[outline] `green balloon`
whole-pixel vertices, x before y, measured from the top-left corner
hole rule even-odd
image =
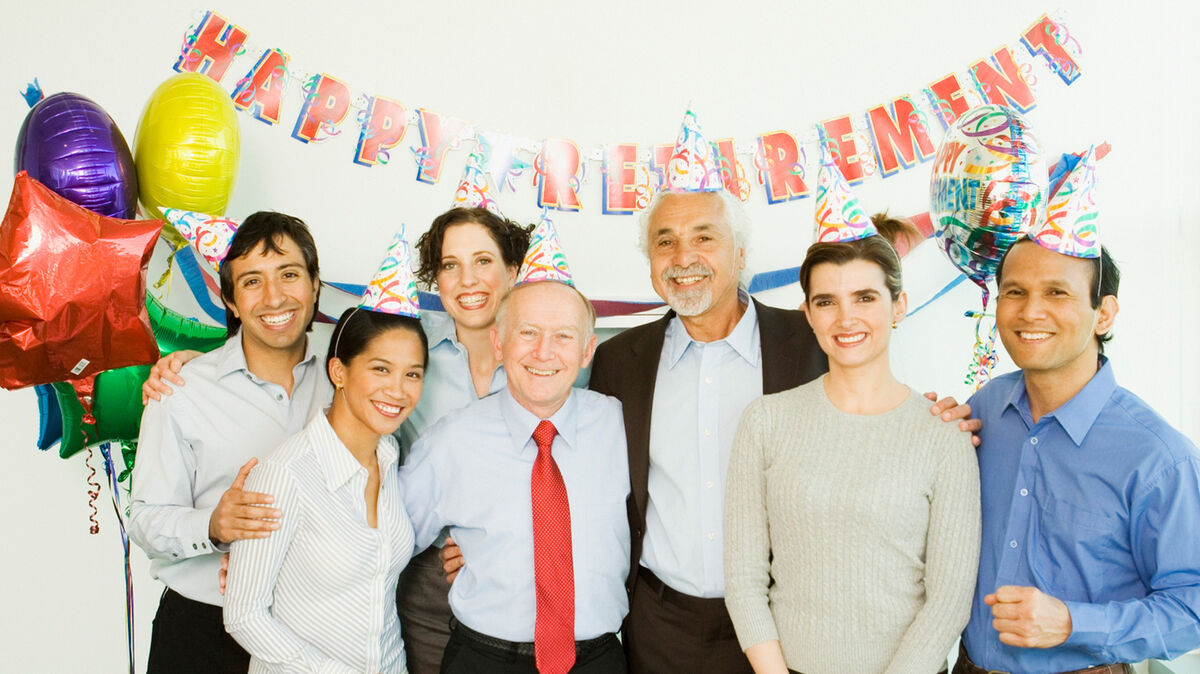
[[[94,425],[83,423],[83,410],[73,386],[68,382],[53,383],[62,415],[63,435],[59,450],[60,457],[67,458],[83,450],[86,446],[106,442],[121,442],[126,465],[131,468],[144,407],[141,402],[141,387],[153,366],[141,365],[107,371],[96,376],[93,404]],[[207,325],[168,309],[148,293],[146,302],[151,324],[162,355],[185,349],[208,352],[223,344],[226,338],[226,328]]]

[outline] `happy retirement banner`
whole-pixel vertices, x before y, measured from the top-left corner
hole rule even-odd
[[[479,128],[464,118],[406,105],[382,93],[357,91],[331,73],[296,69],[283,47],[258,47],[249,41],[249,31],[210,10],[187,30],[173,68],[180,72],[201,72],[219,83],[232,80],[231,97],[236,108],[267,125],[291,129],[290,136],[301,143],[343,142],[348,160],[367,169],[402,164],[390,155],[414,126],[420,142],[410,150],[417,181],[439,186],[448,151],[470,149],[470,154],[454,200],[471,206],[495,207],[495,197],[505,189],[516,190],[516,181],[531,173],[538,207],[572,211],[584,209],[580,187],[597,176],[602,182],[600,212],[625,216],[645,207],[664,180],[674,143],[613,142],[585,149],[569,138],[547,137],[535,139]],[[1036,107],[1040,83],[1056,79],[1069,86],[1080,77],[1082,48],[1059,14],[1044,15],[1033,22],[1014,43],[997,47],[961,71],[955,71],[864,110],[838,115],[795,130],[766,130],[748,142],[725,137],[713,143],[723,185],[746,202],[759,190],[770,205],[811,197],[810,178],[820,161],[820,143],[826,143],[849,183],[894,176],[932,158],[943,132],[970,108],[983,103],[1003,104],[1026,113]],[[755,181],[748,179],[745,165],[751,166]],[[245,73],[234,81],[230,73]]]

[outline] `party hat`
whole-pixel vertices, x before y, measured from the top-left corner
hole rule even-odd
[[[557,234],[545,210],[541,219],[531,236],[530,244],[517,278],[517,284],[551,280],[558,281],[574,286]]]
[[[665,177],[665,189],[678,192],[703,192],[720,191],[723,187],[719,158],[712,144],[707,141],[701,130],[694,112],[689,108],[686,112],[671,157],[666,166]]]
[[[822,162],[820,167],[815,205],[816,242],[852,241],[878,234],[871,220],[859,205],[857,197],[851,192],[849,185],[834,160],[826,144],[822,142]]]
[[[1102,253],[1097,225],[1099,212],[1096,202],[1095,149],[1093,145],[1076,163],[1049,199],[1045,221],[1032,227],[1028,236],[1044,248],[1069,256],[1083,258],[1098,258]]]
[[[387,253],[377,272],[368,285],[359,306],[364,309],[397,315],[415,317],[420,315],[417,291],[411,265],[411,252],[404,235],[404,225],[394,237],[388,248]]]
[[[466,167],[455,193],[453,207],[473,207],[484,208],[496,214],[500,214],[499,206],[495,199],[495,192],[492,188],[492,183],[487,170],[488,160],[488,148],[480,142],[469,155]]]
[[[185,239],[194,246],[201,256],[211,264],[214,269],[219,269],[229,250],[240,223],[230,219],[196,212],[170,208],[166,208],[162,211],[166,218]]]

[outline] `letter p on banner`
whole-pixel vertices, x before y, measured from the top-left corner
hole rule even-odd
[[[327,135],[333,135],[332,131],[343,121],[347,114],[350,102],[350,92],[345,84],[327,74],[322,74],[316,78],[311,87],[306,87],[307,95],[291,136],[305,143],[315,140],[320,130],[325,129]]]
[[[248,33],[240,27],[230,23],[223,17],[211,11],[207,11],[200,24],[189,38],[192,44],[186,45],[173,67],[178,72],[199,72],[208,76],[215,81],[220,82],[233,59],[242,48]]]
[[[364,113],[365,117],[363,123],[355,153],[354,162],[364,166],[373,166],[379,163],[379,154],[398,145],[403,138],[407,127],[407,112],[401,103],[389,98],[377,96],[372,98]]]

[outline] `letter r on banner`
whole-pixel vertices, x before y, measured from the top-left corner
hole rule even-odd
[[[379,152],[393,148],[401,142],[407,127],[407,112],[401,103],[389,98],[377,96],[372,98],[365,112],[365,116],[355,153],[354,162],[360,165],[372,166],[377,165]]]
[[[636,188],[637,144],[613,144],[604,147],[602,169],[604,184],[602,210],[603,214],[632,214],[636,209]]]
[[[273,126],[279,123],[281,98],[286,86],[289,55],[277,49],[264,51],[256,64],[240,83],[231,96],[236,108],[247,111],[258,120]]]
[[[795,169],[799,164],[799,150],[795,138],[786,131],[776,131],[759,136],[759,142],[764,160],[763,177],[769,203],[774,204],[791,200],[809,197],[809,189],[802,177]]]
[[[350,93],[346,85],[335,78],[323,73],[316,80],[305,100],[295,125],[292,136],[298,140],[307,143],[315,139],[319,131],[324,128],[330,134],[329,129],[336,128],[345,118],[349,109]]]
[[[194,42],[182,53],[173,67],[177,72],[199,72],[208,76],[219,83],[234,57],[244,44],[248,33],[240,27],[230,23],[223,17],[211,11],[207,11],[194,34]]]
[[[537,205],[541,208],[553,208],[566,211],[578,211],[582,208],[578,196],[578,175],[580,163],[580,152],[578,147],[573,141],[566,139],[545,139],[541,152],[534,160],[535,170],[535,184],[538,188]]]

